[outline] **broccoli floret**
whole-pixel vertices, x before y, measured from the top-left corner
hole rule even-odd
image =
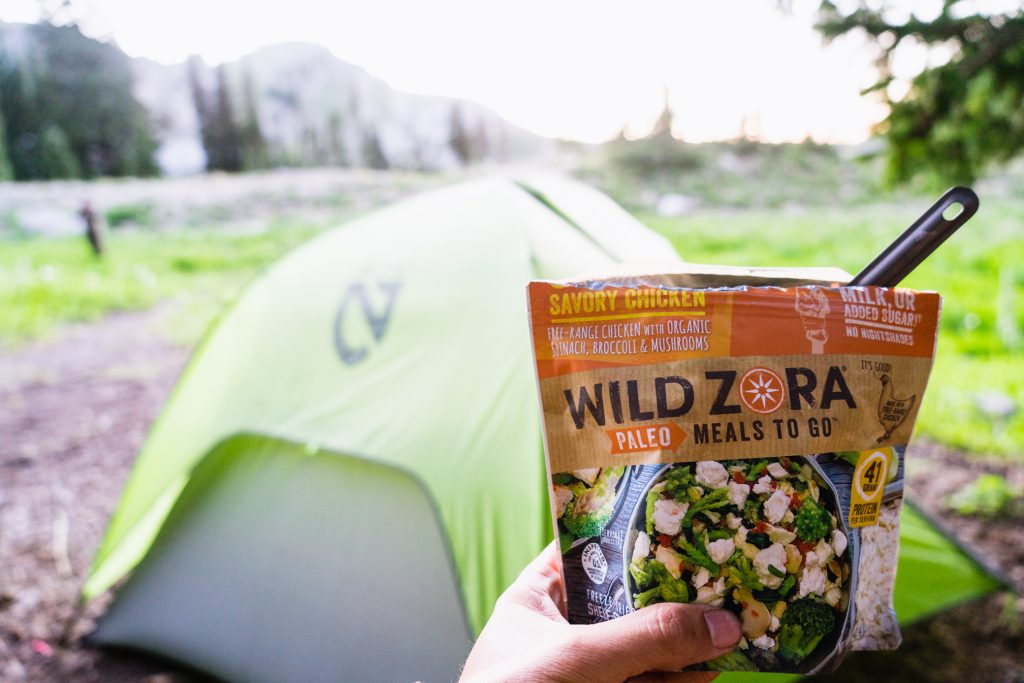
[[[681,534],[674,542],[674,545],[681,550],[683,554],[689,561],[695,565],[707,568],[712,575],[717,576],[720,572],[720,566],[712,561],[706,550],[706,546],[697,538],[695,544],[689,543]]]
[[[761,582],[756,572],[753,568],[751,560],[747,557],[741,554],[737,554],[733,560],[729,562],[730,575],[736,578],[743,587],[751,591],[763,590],[764,586]]]
[[[625,468],[604,468],[592,488],[586,488],[584,484],[580,483],[571,487],[574,497],[561,519],[566,529],[576,537],[581,538],[598,536],[603,530],[614,512],[615,496],[614,488]]]
[[[756,525],[760,518],[762,508],[761,504],[755,496],[750,496],[745,503],[742,514],[743,519],[752,526]]]
[[[655,505],[660,496],[658,492],[650,492],[647,494],[646,507],[646,531],[648,535],[654,535],[654,517]]]
[[[610,519],[613,511],[613,501],[610,501],[596,511],[577,515],[568,513],[561,519],[566,528],[574,537],[581,538],[596,537],[602,532]]]
[[[696,484],[696,480],[689,466],[673,467],[665,476],[666,485],[665,490],[671,495],[681,502],[687,502],[686,492],[688,488]]]
[[[638,562],[632,562],[629,566],[630,573],[633,578],[637,588],[641,589],[645,588],[655,581],[655,573],[652,568],[654,566],[661,566],[660,563],[645,559]]]
[[[795,517],[796,534],[802,539],[809,542],[816,542],[826,536],[831,529],[831,522],[829,513],[822,507],[816,504],[813,500],[808,498],[803,501]]]
[[[638,593],[634,595],[634,606],[638,609],[661,601],[661,586],[655,586],[654,588]]]
[[[730,504],[727,488],[722,488],[714,491],[691,503],[682,521],[683,527],[690,527],[694,516],[698,513],[723,507]]]
[[[709,660],[705,663],[710,671],[737,671],[754,672],[759,671],[758,666],[739,650],[738,649],[714,659]]]
[[[777,641],[779,647],[777,655],[796,666],[813,652],[822,638],[834,629],[836,617],[835,611],[825,603],[819,600],[808,597],[792,602],[783,614]]]
[[[768,464],[768,460],[760,460],[753,465],[752,465],[745,476],[748,481],[752,482],[759,478],[763,473]]]
[[[656,602],[689,602],[690,597],[689,588],[684,580],[674,578],[660,561],[646,561],[642,571],[644,572],[643,577],[649,580],[643,584],[637,582],[638,588],[653,582],[657,582],[653,587],[634,595],[634,607],[640,608]],[[630,568],[633,572],[634,563]],[[634,574],[635,581],[638,575]]]
[[[685,603],[690,601],[689,588],[683,579],[674,580],[664,582],[661,584],[662,598],[665,602],[670,602]]]

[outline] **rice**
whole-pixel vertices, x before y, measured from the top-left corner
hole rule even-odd
[[[892,601],[899,544],[899,519],[900,499],[881,505],[877,526],[869,526],[861,529],[859,581],[855,599],[855,618],[848,646],[853,650],[889,650],[897,648],[902,640]]]

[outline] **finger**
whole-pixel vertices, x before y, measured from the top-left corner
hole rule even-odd
[[[554,619],[564,621],[559,607],[564,601],[561,574],[561,561],[556,544],[552,542],[522,571],[516,580],[506,591],[500,600],[504,602],[520,605]]]
[[[718,672],[650,672],[639,676],[628,679],[627,683],[708,683],[713,680],[718,676]]]
[[[592,625],[574,628],[573,640],[578,652],[587,652],[588,667],[601,674],[599,678],[615,678],[620,680],[650,671],[678,671],[686,666],[714,658],[731,651],[741,637],[739,621],[731,612],[699,605],[664,603],[650,606],[616,619]]]

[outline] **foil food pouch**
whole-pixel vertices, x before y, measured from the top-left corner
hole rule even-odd
[[[732,653],[695,668],[813,673],[831,670],[848,650],[896,648],[901,637],[892,607],[905,450],[932,366],[940,306],[938,294],[900,289],[839,286],[845,274],[826,270],[766,270],[688,267],[679,272],[643,276],[619,275],[574,282],[532,282],[528,288],[532,336],[541,403],[553,516],[561,551],[570,623],[590,623],[610,619],[658,602],[691,602],[730,609],[740,618],[743,638]]]

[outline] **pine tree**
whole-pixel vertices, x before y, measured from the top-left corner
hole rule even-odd
[[[473,154],[473,146],[471,138],[464,121],[461,108],[457,105],[452,108],[450,117],[449,130],[449,144],[459,162],[463,165],[468,165],[474,161]]]
[[[213,159],[216,161],[214,166],[207,165],[212,170],[221,170],[231,172],[236,172],[242,170],[242,134],[236,121],[224,65],[220,65],[216,70],[217,84],[211,123],[213,131],[212,136],[214,147]]]
[[[363,139],[362,152],[364,165],[369,168],[379,170],[387,170],[390,166],[389,162],[384,152],[377,132],[371,127],[364,131]]]
[[[237,172],[243,169],[244,142],[245,136],[235,117],[225,67],[221,64],[216,70],[215,92],[211,98],[202,81],[202,62],[193,56],[188,63],[188,78],[193,101],[199,122],[201,140],[207,157],[206,164],[207,170]],[[256,155],[260,153],[262,142],[261,132],[253,150]],[[250,134],[258,132],[258,121],[253,103],[252,117],[256,127]],[[265,146],[261,151],[265,156]]]
[[[0,182],[14,180],[14,171],[8,151],[8,144],[5,121],[3,113],[2,106],[0,106]]]
[[[158,171],[153,157],[156,145],[147,111],[133,95],[134,77],[130,58],[114,45],[85,37],[75,25],[58,26],[38,23],[30,28],[35,47],[26,62],[34,66],[36,82],[36,94],[40,116],[35,120],[36,132],[41,137],[52,124],[64,137],[84,177],[138,175],[152,175]],[[57,144],[60,134],[50,132],[50,143]]]
[[[207,158],[206,163],[207,169],[211,169],[214,162],[210,154],[216,155],[213,134],[212,108],[202,81],[202,72],[203,66],[199,57],[193,55],[188,60],[186,66],[190,90],[199,128],[200,139]]]
[[[269,156],[266,142],[260,126],[256,91],[250,72],[246,72],[244,79],[244,110],[243,123],[241,129],[242,151],[242,166],[247,170],[266,169],[269,165]]]
[[[45,129],[40,137],[39,146],[39,156],[42,172],[42,177],[46,179],[73,179],[82,177],[82,169],[71,147],[69,139],[62,129],[52,124]]]
[[[673,138],[672,131],[675,115],[669,104],[669,91],[667,87],[663,87],[663,103],[662,110],[646,139],[665,139],[670,140]]]
[[[943,0],[938,16],[926,21],[908,12],[903,19],[895,2],[860,2],[838,5],[828,0],[821,3],[817,28],[829,40],[852,32],[866,34],[875,44],[879,79],[867,92],[877,92],[890,109],[888,117],[876,128],[887,140],[887,179],[892,183],[904,182],[925,170],[943,182],[971,182],[988,164],[1007,161],[1024,149],[1024,9],[995,13],[978,13],[975,5],[964,0]],[[910,82],[905,94],[889,87],[896,79],[891,66],[900,46],[910,43],[939,46],[953,54],[945,64],[924,69]]]
[[[330,155],[329,159],[331,164],[336,166],[345,167],[349,166],[349,162],[348,153],[344,138],[344,118],[340,111],[333,111],[328,120],[328,144]]]
[[[29,63],[6,60],[0,63],[0,110],[5,118],[7,146],[7,151],[15,180],[27,180],[40,179],[44,177],[39,158],[39,139],[42,121],[37,92],[37,79]]]
[[[488,158],[491,152],[491,145],[489,131],[486,120],[481,117],[471,138],[471,156],[476,161],[481,161]]]

